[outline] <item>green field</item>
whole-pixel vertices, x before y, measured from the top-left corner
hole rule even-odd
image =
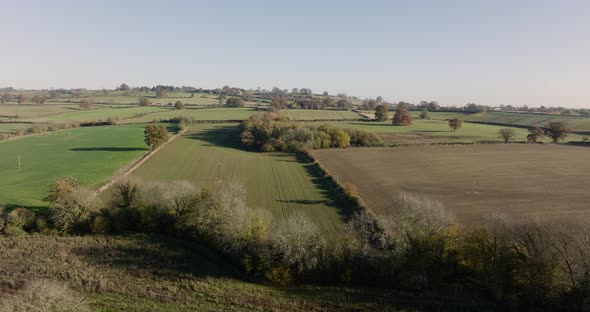
[[[464,122],[462,127],[455,132],[451,132],[447,121],[434,119],[428,120],[415,119],[411,126],[393,126],[390,121],[379,122],[373,121],[306,122],[307,124],[314,125],[328,124],[344,128],[350,128],[361,129],[373,133],[379,134],[387,144],[441,143],[477,143],[481,142],[490,143],[498,143],[503,141],[498,136],[498,131],[507,126],[499,126],[469,123]],[[526,142],[528,130],[520,128],[514,128],[516,135],[513,141]],[[565,141],[581,141],[582,137],[574,134],[570,134]],[[548,137],[543,140],[549,142]]]
[[[161,98],[157,98],[155,92],[150,92],[148,93],[139,93],[134,96],[124,96],[126,95],[116,93],[109,96],[94,96],[84,97],[92,100],[96,103],[111,104],[117,105],[118,104],[136,104],[140,96],[148,97],[153,104],[160,104],[165,105],[168,103],[174,103],[179,100],[185,104],[194,105],[215,105],[220,103],[216,95],[204,94],[205,93],[197,94],[191,98],[190,93],[180,92],[169,92],[167,97]]]
[[[247,151],[240,149],[238,141],[239,130],[236,124],[219,124],[215,125],[196,125],[183,135],[177,138],[154,155],[131,174],[144,180],[188,180],[200,187],[214,188],[220,182],[236,178],[247,187],[249,207],[268,209],[275,218],[281,219],[298,212],[303,212],[328,233],[338,232],[342,227],[348,211],[333,202],[331,194],[322,181],[317,179],[309,164],[300,161],[294,154],[278,153],[263,153]]]
[[[25,120],[31,118],[37,118],[47,116],[75,111],[79,110],[79,104],[71,104],[61,103],[59,104],[51,104],[35,105],[25,104],[21,105],[15,104],[6,104],[0,105],[0,121],[9,119],[8,116],[12,117],[17,116],[16,120],[17,119]]]
[[[335,120],[344,119],[362,119],[363,117],[357,113],[351,111],[333,110],[316,110],[294,109],[287,109],[285,110],[281,110],[280,114],[295,120],[322,120],[337,119]]]
[[[62,177],[72,176],[79,180],[81,184],[92,187],[98,187],[110,176],[126,165],[132,160],[138,158],[146,152],[146,147],[143,141],[143,126],[137,125],[124,126],[90,127],[64,130],[26,137],[0,143],[0,203],[12,206],[26,206],[39,207],[47,205],[42,200],[47,194],[49,185],[55,180]],[[21,169],[18,169],[20,157]]]
[[[124,123],[140,123],[151,122],[154,120],[168,120],[180,116],[185,116],[195,120],[203,121],[212,120],[244,120],[249,118],[252,114],[256,113],[256,110],[251,108],[204,108],[202,109],[193,109],[173,110],[157,113],[135,118],[131,118],[121,122]]]
[[[590,118],[588,117],[554,115],[544,114],[522,113],[487,112],[484,113],[474,114],[469,114],[464,116],[464,119],[470,121],[474,121],[498,123],[511,124],[525,126],[531,126],[533,125],[541,127],[547,126],[550,122],[559,121],[566,121],[572,129],[576,131],[590,131]]]
[[[117,118],[121,119],[130,118],[142,114],[149,114],[159,112],[165,112],[172,111],[172,109],[168,108],[150,106],[148,107],[141,107],[137,106],[133,107],[123,107],[119,108],[115,107],[102,107],[95,104],[95,108],[90,110],[79,110],[72,112],[51,115],[26,119],[29,121],[41,122],[42,121],[55,121],[57,122],[70,120],[73,121],[95,121],[106,120],[109,118]]]
[[[27,129],[31,127],[31,124],[25,124],[5,123],[0,123],[0,133],[7,134],[14,133],[17,129],[21,129],[22,128]]]

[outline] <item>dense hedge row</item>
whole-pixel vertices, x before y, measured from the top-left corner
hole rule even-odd
[[[268,112],[262,115],[254,115],[242,123],[242,132],[240,136],[241,141],[244,145],[258,149],[264,152],[280,151],[291,152],[303,152],[312,149],[337,148],[345,148],[351,146],[382,146],[383,142],[378,136],[359,129],[346,129],[325,125],[314,127],[308,126],[300,122],[296,122],[272,112]]]
[[[416,194],[399,194],[392,203],[392,210],[375,218],[353,191],[333,180],[349,200],[355,201],[358,209],[352,214],[346,227],[336,241],[327,241],[320,228],[301,214],[294,213],[283,221],[273,220],[266,210],[252,209],[246,205],[246,190],[236,181],[218,185],[214,190],[200,190],[184,180],[162,183],[127,180],[118,184],[109,202],[101,203],[72,179],[55,182],[48,197],[52,207],[48,216],[40,216],[29,210],[19,209],[0,214],[0,232],[9,235],[24,235],[28,232],[39,231],[44,233],[103,234],[135,232],[169,234],[205,243],[234,261],[247,275],[281,285],[303,282],[312,283],[344,283],[423,291],[435,291],[460,301],[477,303],[479,307],[527,310],[587,310],[590,303],[590,225],[581,221],[565,225],[532,223],[516,225],[504,216],[492,216],[483,226],[467,230],[440,203]]]

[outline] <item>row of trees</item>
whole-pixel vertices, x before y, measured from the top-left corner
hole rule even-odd
[[[582,311],[587,305],[590,295],[590,226],[584,219],[566,224],[512,223],[505,215],[490,216],[483,225],[464,229],[441,203],[426,197],[407,193],[398,194],[392,203],[392,208],[376,218],[367,210],[360,210],[353,214],[343,232],[343,245],[326,241],[324,233],[304,215],[295,213],[282,220],[274,220],[266,211],[249,208],[246,204],[247,192],[238,181],[224,182],[211,191],[200,190],[187,181],[173,181],[168,183],[144,182],[128,179],[116,185],[111,199],[105,205],[72,179],[65,179],[55,182],[47,199],[52,203],[48,219],[25,209],[16,209],[7,214],[0,213],[0,232],[14,235],[29,231],[51,233],[100,234],[138,232],[174,235],[205,243],[225,255],[251,277],[265,279],[279,286],[302,282],[329,283],[347,283],[355,285],[369,285],[425,292],[440,292],[451,298],[500,310],[547,310]]]
[[[302,152],[311,149],[334,148],[345,148],[351,146],[381,146],[383,143],[381,139],[372,133],[356,129],[345,129],[324,125],[317,127],[309,127],[302,123],[291,121],[287,118],[271,112],[268,112],[262,115],[254,115],[242,123],[242,132],[240,136],[241,142],[246,146],[255,148],[265,152],[279,151]]]
[[[561,140],[565,139],[568,135],[570,131],[569,126],[564,122],[551,122],[547,128],[543,129],[537,126],[532,126],[528,128],[527,142],[532,143],[537,143],[539,139],[541,139],[547,135],[553,142],[557,144]],[[512,128],[504,128],[499,130],[499,136],[506,144],[516,136],[516,130]]]

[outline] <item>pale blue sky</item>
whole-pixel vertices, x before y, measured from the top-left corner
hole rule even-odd
[[[82,87],[91,88],[112,88],[124,81],[133,86],[163,84],[186,85],[209,88],[227,85],[249,88],[310,88],[315,92],[346,93],[363,97],[381,96],[390,101],[438,100],[442,105],[462,105],[469,102],[491,105],[507,104],[537,106],[544,105],[590,107],[590,1],[547,0],[525,1],[514,0],[428,1],[115,1],[0,1],[0,85],[18,88]]]

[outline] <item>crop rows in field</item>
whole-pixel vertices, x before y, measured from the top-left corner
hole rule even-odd
[[[348,211],[336,205],[332,199],[332,195],[321,180],[317,178],[310,164],[301,161],[294,154],[278,153],[262,153],[242,150],[237,142],[239,130],[236,124],[210,124],[208,125],[196,125],[184,134],[168,144],[133,172],[131,176],[137,177],[143,180],[187,180],[202,188],[215,188],[230,180],[236,179],[245,185],[248,193],[248,203],[250,207],[266,209],[271,212],[277,223],[298,212],[306,215],[328,233],[335,233],[341,230]]]
[[[590,186],[588,148],[558,145],[521,145],[424,146],[416,147],[338,150],[313,151],[314,156],[339,180],[356,186],[368,206],[379,214],[391,209],[393,197],[402,191],[427,196],[443,202],[447,209],[454,213],[466,224],[480,224],[484,218],[496,213],[506,214],[517,220],[557,220],[590,216],[590,211],[588,190]]]

